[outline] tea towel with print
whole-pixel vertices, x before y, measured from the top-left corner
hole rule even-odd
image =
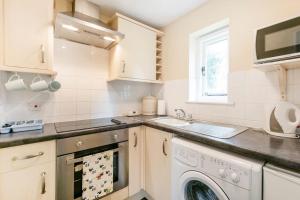
[[[107,151],[99,153],[93,155],[85,156],[83,159],[83,168],[82,189],[82,200],[95,200],[99,198],[112,192],[113,190],[113,151]]]

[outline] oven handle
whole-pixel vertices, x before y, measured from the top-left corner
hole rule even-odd
[[[81,158],[75,158],[77,159],[71,158],[73,159],[67,158],[66,161],[67,166],[68,165],[83,161],[83,157],[79,157]],[[119,152],[121,148],[115,148],[117,149],[113,149],[113,153],[118,152]]]

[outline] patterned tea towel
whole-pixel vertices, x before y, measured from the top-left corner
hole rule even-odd
[[[93,155],[85,156],[83,159],[83,168],[82,189],[82,200],[95,200],[99,198],[112,192],[113,190],[113,151],[105,151],[107,152],[98,153]]]

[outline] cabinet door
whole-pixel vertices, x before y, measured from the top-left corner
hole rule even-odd
[[[300,198],[300,179],[299,174],[297,174],[293,172],[284,172],[279,169],[281,171],[276,171],[267,167],[264,167],[263,188],[263,199],[266,200],[299,200]]]
[[[161,131],[151,128],[146,128],[146,146],[145,144],[146,149],[145,151],[146,155],[145,160],[146,158],[145,167],[145,188],[148,194],[156,200],[171,200],[171,191],[170,187],[171,183],[171,142],[172,134]]]
[[[53,0],[4,0],[4,65],[17,67],[36,68],[45,69],[52,65],[53,31],[52,20],[53,22]]]
[[[143,155],[144,151],[143,150],[143,133],[141,129],[141,127],[136,127],[134,128],[130,128],[129,131],[129,196],[133,195],[138,192],[142,189],[143,175],[144,168],[143,161],[144,156]]]
[[[145,28],[121,18],[120,18],[118,22],[118,27],[119,31],[125,34],[125,38],[121,41],[119,49],[121,52],[119,68],[121,77],[126,78],[140,79],[149,80],[155,80],[156,78],[156,34],[155,32]]]
[[[55,165],[54,161],[46,164],[34,166],[20,170],[0,174],[0,199],[15,200],[55,200]]]

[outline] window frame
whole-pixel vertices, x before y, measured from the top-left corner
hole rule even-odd
[[[211,102],[212,103],[228,103],[228,75],[227,78],[227,94],[214,94],[210,95],[204,94],[205,90],[205,83],[207,79],[204,79],[202,72],[203,68],[198,66],[203,66],[203,59],[204,55],[203,46],[205,45],[199,45],[199,42],[206,42],[211,40],[211,37],[215,39],[211,41],[221,41],[225,39],[228,39],[227,63],[228,68],[227,71],[229,74],[230,58],[229,60],[230,55],[229,48],[230,43],[229,26],[229,19],[226,19],[207,27],[200,30],[194,33],[190,34],[189,51],[189,87],[188,102],[197,103],[197,102],[201,103],[202,102],[207,103]],[[206,67],[205,72],[206,72],[207,68]]]

